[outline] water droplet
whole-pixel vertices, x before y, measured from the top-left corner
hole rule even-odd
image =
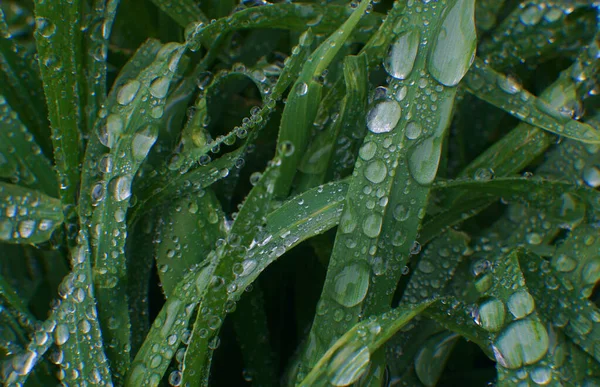
[[[430,73],[437,81],[446,86],[456,86],[461,80],[466,73],[470,66],[474,57],[477,39],[476,34],[474,16],[475,0],[457,0],[453,6],[447,11],[441,26],[434,39],[428,62],[428,68]]]
[[[408,139],[414,140],[418,138],[421,134],[422,130],[420,125],[417,123],[413,121],[412,121],[407,124],[406,128],[406,132],[405,134]]]
[[[559,254],[553,258],[552,264],[554,268],[558,271],[563,272],[570,272],[574,270],[577,266],[577,261],[571,257],[565,254]]]
[[[401,116],[401,108],[399,104],[392,100],[381,102],[374,107],[369,113],[367,117],[367,125],[370,131],[374,133],[386,133],[395,128]]]
[[[170,80],[168,77],[159,77],[152,81],[150,88],[150,92],[153,97],[161,99],[166,96],[169,88]]]
[[[140,161],[146,158],[147,155],[151,148],[154,144],[158,136],[158,128],[154,126],[147,126],[135,134],[132,141],[132,154],[133,158]]]
[[[109,188],[113,195],[113,198],[118,202],[128,199],[131,195],[131,186],[133,178],[129,175],[123,175],[112,179],[109,185]]]
[[[411,150],[408,162],[409,170],[416,182],[422,185],[429,185],[435,178],[441,154],[441,144],[444,132],[449,123],[451,117],[453,102],[453,98],[447,98],[441,102],[438,111],[439,121],[433,134],[417,143]]]
[[[19,234],[21,238],[27,238],[31,237],[35,228],[36,224],[37,223],[33,220],[24,220],[20,222],[19,223],[18,228]]]
[[[366,217],[363,223],[362,228],[365,235],[371,238],[375,238],[380,234],[383,220],[382,216],[376,213],[372,213]]]
[[[537,5],[532,5],[523,10],[523,12],[519,16],[520,21],[525,25],[530,26],[536,25],[541,19],[544,14],[544,9]]]
[[[347,234],[353,232],[357,225],[356,215],[355,215],[353,207],[348,202],[344,209],[344,211],[340,219],[339,227],[341,232]]]
[[[532,313],[535,307],[535,303],[533,298],[527,291],[523,290],[519,290],[510,296],[507,302],[507,306],[516,319],[520,319],[525,317]]]
[[[501,89],[508,94],[514,95],[522,90],[522,86],[515,78],[508,76],[506,77],[500,77],[497,79],[497,83],[500,88]]]
[[[51,21],[47,18],[42,17],[38,17],[35,22],[36,30],[39,34],[45,38],[50,38],[56,31],[56,25]]]
[[[367,370],[370,360],[370,355],[368,347],[365,346],[357,347],[357,345],[346,345],[337,351],[328,366],[329,381],[334,386],[347,386],[357,381],[363,373]]]
[[[376,184],[384,181],[387,174],[387,168],[384,162],[380,160],[374,160],[367,165],[364,171],[365,177],[371,182]]]
[[[505,318],[505,307],[502,301],[494,298],[491,298],[480,304],[478,308],[478,314],[475,320],[477,324],[481,326],[484,329],[490,332],[497,332],[503,327]]]
[[[297,83],[295,90],[296,88],[296,93],[298,96],[302,96],[306,95],[308,91],[308,87],[307,83],[303,82],[298,84]]]
[[[388,56],[384,62],[384,66],[389,74],[393,77],[399,79],[406,79],[412,70],[416,59],[420,41],[420,33],[418,29],[413,29],[400,35],[395,42],[391,45]]]
[[[549,384],[552,380],[552,372],[550,368],[546,367],[536,367],[530,372],[530,376],[533,382],[534,381],[536,384],[541,385],[545,385]]]
[[[54,333],[55,339],[56,344],[60,346],[61,345],[65,344],[68,340],[70,336],[70,334],[68,326],[64,324],[58,324],[55,329]]]
[[[540,322],[529,319],[515,321],[510,324],[497,338],[493,346],[494,355],[498,363],[506,368],[513,369],[519,368],[525,365],[533,364],[537,362],[545,356],[549,347],[549,337],[545,327]]]
[[[140,88],[141,83],[137,80],[131,80],[124,85],[120,88],[117,94],[117,102],[122,105],[127,105],[132,102],[135,98]]]
[[[334,299],[340,304],[346,307],[352,307],[359,304],[363,300],[367,293],[369,286],[370,269],[366,263],[362,262],[357,262],[342,268],[335,276],[334,281],[334,289],[335,287]]]
[[[377,148],[377,144],[376,143],[372,141],[368,141],[361,147],[359,151],[359,155],[363,160],[367,161],[371,160],[374,156],[376,152]]]
[[[597,188],[600,187],[600,169],[596,166],[587,166],[583,171],[583,179],[587,185],[593,188]]]
[[[117,141],[120,137],[123,132],[123,122],[120,116],[115,114],[111,114],[107,117],[106,126],[101,128],[105,129],[102,133],[102,129],[98,136],[101,143],[105,146],[111,148],[115,145]]]

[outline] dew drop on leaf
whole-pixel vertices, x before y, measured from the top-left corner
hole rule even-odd
[[[406,79],[410,74],[414,66],[418,51],[420,40],[420,33],[418,29],[412,29],[400,35],[397,39],[391,46],[387,57],[384,63],[385,70],[393,77],[399,79]]]
[[[367,119],[367,126],[372,133],[385,133],[389,132],[396,127],[397,124],[400,119],[402,110],[399,104],[392,100],[379,102],[368,114]]]

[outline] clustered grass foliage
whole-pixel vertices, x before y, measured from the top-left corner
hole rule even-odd
[[[600,3],[587,0],[361,0],[249,1],[223,0],[7,0],[0,2],[0,380],[7,386],[374,386],[600,386],[600,312],[595,285],[600,279]]]

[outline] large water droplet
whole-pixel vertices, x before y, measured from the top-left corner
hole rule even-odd
[[[55,329],[54,333],[56,344],[60,346],[61,345],[65,344],[68,340],[70,336],[70,334],[68,326],[64,324],[58,324]]]
[[[152,81],[150,88],[150,92],[152,96],[159,99],[164,98],[167,94],[169,87],[170,79],[167,77],[159,77]]]
[[[387,101],[381,102],[374,107],[369,113],[367,117],[367,125],[370,131],[374,133],[386,133],[395,128],[401,116],[401,108],[399,104],[391,99]]]
[[[446,98],[440,103],[440,107],[438,108],[439,122],[433,134],[415,145],[411,151],[408,162],[409,170],[413,178],[421,185],[429,185],[435,178],[441,154],[441,144],[444,132],[449,123],[451,117],[453,102],[453,98]]]
[[[334,386],[347,386],[357,381],[363,373],[367,370],[370,360],[370,353],[368,347],[364,346],[356,348],[356,345],[347,345],[338,350],[338,351],[333,357],[328,367],[329,381]]]
[[[454,86],[459,83],[468,70],[474,57],[477,39],[476,34],[474,16],[475,0],[457,0],[455,4],[447,12],[440,28],[433,42],[433,47],[430,53],[428,64],[429,71],[434,78],[443,85],[450,86]]]
[[[140,87],[140,82],[136,80],[133,80],[128,82],[120,88],[117,94],[117,102],[122,105],[127,105],[132,102],[135,98]]]
[[[537,362],[545,356],[549,347],[549,337],[545,328],[539,321],[528,319],[513,322],[498,336],[493,346],[494,354],[496,359],[499,364],[506,368],[513,369],[519,368],[525,365],[533,364]]]
[[[387,175],[387,168],[384,162],[380,160],[374,160],[367,165],[364,171],[365,177],[371,182],[376,184],[383,181]]]
[[[334,279],[334,289],[335,287],[334,299],[340,304],[347,307],[352,307],[359,304],[364,298],[369,287],[369,278],[370,270],[367,264],[362,262],[358,262],[349,265],[341,269],[336,275]]]
[[[519,16],[520,21],[524,24],[528,26],[532,26],[538,24],[545,12],[545,7],[543,8],[538,5],[532,5],[523,10],[523,11]]]
[[[135,134],[132,141],[132,155],[134,159],[139,160],[144,160],[151,148],[154,144],[158,136],[158,128],[154,126],[148,126]]]
[[[359,155],[363,160],[367,161],[371,160],[374,156],[376,152],[377,148],[377,144],[372,141],[368,141],[370,142],[367,142],[361,147],[359,151]]]
[[[129,175],[124,175],[117,177],[112,180],[109,185],[114,199],[118,202],[128,199],[131,195],[131,186],[133,178]]]
[[[525,317],[533,312],[535,305],[534,299],[527,291],[523,290],[519,290],[510,296],[507,302],[508,307],[511,313],[514,315],[516,319],[520,319]]]
[[[348,203],[346,203],[343,214],[340,219],[339,227],[341,232],[346,234],[353,232],[357,225],[357,221],[355,212],[353,206]]]
[[[399,79],[406,79],[412,70],[416,59],[420,41],[420,33],[418,29],[413,29],[400,35],[390,48],[387,59],[384,61],[384,65],[388,73],[393,77]]]
[[[505,307],[502,301],[493,298],[486,301],[479,305],[478,311],[478,315],[475,321],[484,329],[491,332],[495,332],[500,330],[503,327],[505,318]]]
[[[600,187],[600,170],[598,167],[594,166],[587,166],[583,171],[583,179],[588,186],[595,188]]]
[[[374,238],[378,236],[381,231],[382,223],[383,219],[382,216],[376,213],[372,213],[366,217],[364,221],[362,226],[364,234],[370,238]]]

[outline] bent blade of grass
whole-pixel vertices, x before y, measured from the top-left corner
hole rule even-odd
[[[349,18],[353,10],[347,6],[329,5],[325,6],[316,4],[285,4],[275,4],[264,7],[251,8],[237,12],[227,17],[221,18],[212,23],[205,25],[188,26],[186,32],[192,49],[198,48],[202,40],[212,41],[219,35],[241,29],[256,28],[268,28],[304,31],[309,27],[316,34],[330,34],[340,27],[341,22]],[[382,15],[372,12],[363,17],[359,23],[362,28],[356,29],[354,39],[362,42],[366,41],[373,29],[381,23]]]
[[[588,1],[571,0],[562,2],[551,2],[536,0],[530,0],[513,7],[511,12],[502,21],[479,45],[482,57],[486,62],[502,68],[519,63],[533,63],[547,59],[553,60],[556,54],[572,49],[591,37],[595,30],[596,19],[594,10]]]
[[[200,8],[197,2],[190,0],[151,0],[157,7],[168,15],[179,24],[183,28],[187,27],[190,23],[196,22],[200,22],[208,24],[209,22],[208,18]]]
[[[526,282],[538,305],[538,310],[555,326],[561,328],[572,341],[591,356],[600,362],[600,355],[597,350],[600,339],[600,310],[591,302],[582,298],[571,289],[568,283],[562,281],[548,262],[531,253],[520,256]]]
[[[59,293],[62,298],[56,307],[52,309],[49,318],[38,326],[24,352],[13,356],[12,369],[7,370],[7,382],[23,385],[33,373],[36,366],[43,358],[47,350],[55,343],[61,350],[60,365],[64,372],[64,380],[73,383],[88,383],[92,385],[112,385],[108,360],[105,355],[101,333],[96,311],[92,281],[93,277],[91,268],[90,253],[87,237],[83,231],[78,235],[78,244],[72,251],[71,256],[72,272],[64,278],[59,287]]]
[[[7,102],[3,95],[0,95],[0,122],[2,126],[0,133],[0,177],[8,178],[15,183],[44,191],[47,195],[58,196],[58,186],[51,162],[43,154],[36,140],[23,124],[19,116]]]
[[[397,332],[412,319],[428,307],[434,301],[428,301],[412,305],[403,305],[385,313],[356,324],[335,342],[319,360],[313,369],[298,385],[304,387],[330,384],[336,386],[346,386],[358,381],[369,367],[371,356]]]
[[[328,346],[358,320],[360,315],[380,314],[389,308],[393,294],[416,238],[431,186],[436,174],[443,138],[451,117],[456,85],[468,68],[468,61],[474,50],[473,2],[460,0],[446,7],[414,7],[407,4],[406,15],[396,28],[401,34],[392,47],[385,69],[392,75],[388,94],[368,113],[367,124],[369,129],[359,153],[336,238],[320,302],[324,308],[341,310],[342,319],[335,319],[332,313],[315,316],[299,377],[310,369]],[[458,67],[437,68],[446,45],[460,41],[465,44],[456,52]],[[424,87],[436,94],[436,107],[431,111],[416,102],[422,98]],[[439,28],[449,29],[449,42],[439,43]],[[384,258],[383,270],[373,271],[373,263]],[[463,39],[462,32],[452,23],[465,24],[467,38]],[[436,28],[423,27],[422,18],[428,21],[426,25],[439,26]],[[395,50],[409,49],[408,53]]]
[[[228,296],[232,300],[237,300],[249,285],[253,283],[261,272],[282,254],[310,237],[324,232],[337,225],[348,183],[342,181],[325,185],[308,191],[290,200],[267,216],[265,231],[265,239],[258,240],[256,245],[248,254],[242,264],[242,270],[233,283],[235,290]],[[182,334],[186,330],[194,308],[200,300],[200,296],[212,275],[209,266],[216,255],[211,253],[207,260],[190,269],[161,310],[134,361],[125,382],[125,386],[136,386],[145,384],[157,385],[165,372],[179,344]],[[153,348],[160,348],[166,356],[157,357]],[[176,338],[175,342],[165,340],[171,335]],[[147,371],[153,369],[152,374]]]
[[[588,298],[591,296],[595,286],[600,278],[600,257],[597,253],[600,249],[600,240],[597,228],[592,225],[582,225],[571,231],[571,232],[563,243],[559,245],[551,260],[551,264],[557,273],[556,274],[564,284],[572,288],[572,292],[576,294],[579,291],[579,298]]]
[[[207,385],[214,346],[214,340],[218,340],[218,333],[227,312],[231,308],[227,303],[229,294],[235,291],[236,287],[231,288],[231,282],[240,271],[233,266],[241,266],[246,251],[255,241],[256,234],[260,232],[261,225],[265,223],[265,218],[270,209],[274,191],[274,184],[280,173],[282,155],[278,154],[269,164],[244,201],[233,223],[224,244],[217,245],[214,251],[215,258],[211,260],[209,271],[211,278],[204,283],[198,283],[201,299],[196,320],[194,324],[189,345],[185,354],[182,372],[182,383],[192,385]]]
[[[84,133],[89,133],[92,129],[98,113],[105,101],[107,93],[106,87],[107,61],[108,45],[112,27],[120,0],[94,0],[93,5],[86,16],[84,29],[85,31],[83,52],[86,53],[83,60],[86,74],[86,83],[85,106],[84,112],[85,116],[85,123],[82,129]]]
[[[301,160],[307,146],[313,124],[321,98],[323,85],[316,80],[331,63],[336,55],[354,30],[370,4],[370,0],[364,0],[343,25],[320,45],[310,56],[304,65],[289,94],[281,121],[277,145],[281,146],[285,143],[290,143],[294,150],[290,156],[282,160],[281,174],[275,185],[275,195],[279,197],[287,197],[298,165]],[[310,44],[301,35],[300,44]]]
[[[62,202],[57,199],[47,196],[40,192],[16,185],[0,182],[0,209],[2,213],[0,220],[0,242],[32,244],[41,243],[49,240],[54,230],[62,224],[64,219]]]
[[[59,293],[63,299],[56,313],[56,325],[54,329],[54,337],[55,343],[62,352],[63,356],[59,365],[64,373],[63,384],[86,384],[104,386],[112,386],[111,370],[105,353],[102,335],[98,319],[94,295],[93,278],[91,264],[91,253],[88,240],[84,231],[78,235],[78,245],[72,252],[71,262],[73,270],[63,281],[59,288]]]
[[[36,0],[35,5],[36,26],[35,37],[40,68],[52,132],[52,140],[54,148],[54,157],[59,180],[61,198],[65,205],[75,204],[80,180],[80,166],[82,155],[82,145],[80,135],[84,128],[84,72],[83,65],[84,59],[81,16],[83,5],[82,0],[75,0],[70,3]]]
[[[124,377],[129,364],[130,340],[128,306],[126,292],[127,271],[126,267],[125,246],[127,231],[126,215],[131,197],[131,186],[135,175],[157,138],[158,132],[157,123],[162,116],[166,97],[172,78],[185,48],[184,44],[170,43],[163,46],[157,53],[153,61],[134,78],[123,84],[117,84],[109,96],[106,108],[107,116],[97,121],[95,130],[99,140],[109,151],[95,161],[105,166],[102,180],[96,182],[89,191],[95,206],[92,218],[92,232],[94,271],[94,282],[97,293],[99,315],[106,341],[108,345],[107,350],[114,376],[117,381]]]
[[[348,56],[344,58],[344,65],[345,93],[338,118],[328,126],[324,131],[318,132],[306,150],[298,167],[301,174],[298,179],[298,191],[300,192],[323,183],[331,163],[340,160],[332,159],[335,146],[340,140],[340,133],[358,129],[364,129],[366,112],[368,76],[366,55],[362,54],[358,56]],[[340,166],[331,166],[335,170],[339,170]],[[345,147],[343,151],[350,152]]]
[[[2,87],[2,93],[10,105],[16,110],[24,124],[36,137],[46,156],[52,156],[52,151],[47,116],[47,110],[40,77],[38,63],[27,49],[15,42],[6,24],[4,12],[0,9],[0,64],[0,83]]]
[[[478,58],[465,78],[465,84],[469,92],[527,123],[555,134],[586,143],[600,143],[600,131],[587,124],[572,119],[572,110],[561,111],[552,105],[522,89],[516,82],[496,72]]]

